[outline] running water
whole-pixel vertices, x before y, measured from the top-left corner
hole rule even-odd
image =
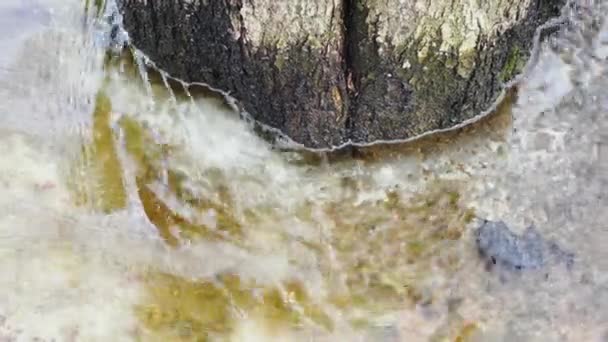
[[[109,31],[105,15],[85,15],[81,0],[4,0],[0,6],[0,189],[0,340],[32,341],[384,341],[606,341],[608,337],[608,228],[608,123],[608,10],[604,4],[583,1],[559,36],[542,46],[537,64],[493,114],[471,126],[404,145],[376,146],[360,150],[354,155],[302,153],[277,149],[261,139],[226,103],[199,86],[182,84],[149,68],[138,53],[108,57]],[[503,221],[516,233],[533,224],[541,235],[575,254],[572,268],[556,265],[537,271],[498,274],[487,270],[476,250],[474,232],[480,218]]]

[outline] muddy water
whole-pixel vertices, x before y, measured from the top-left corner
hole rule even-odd
[[[404,145],[377,146],[346,153],[326,155],[289,152],[271,147],[221,101],[203,95],[200,88],[173,83],[168,87],[156,73],[139,70],[128,53],[122,58],[106,58],[106,26],[84,19],[82,1],[10,0],[0,4],[0,65],[0,214],[0,340],[103,341],[605,341],[608,321],[608,197],[608,106],[606,62],[608,55],[608,27],[602,26],[603,7],[594,8],[597,23],[585,16],[551,48],[543,49],[539,64],[494,114],[467,128]],[[574,267],[551,266],[539,271],[501,273],[489,270],[477,254],[473,233],[480,219],[503,220],[517,233],[533,223],[544,237],[575,253]]]

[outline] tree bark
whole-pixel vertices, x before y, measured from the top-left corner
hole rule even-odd
[[[494,103],[505,85],[522,69],[530,55],[534,35],[539,25],[560,14],[564,0],[205,0],[121,0],[120,5],[132,43],[169,74],[189,82],[201,82],[231,94],[245,111],[260,123],[276,128],[296,142],[312,148],[330,148],[350,143],[363,144],[381,140],[409,139],[428,132],[453,127],[480,114]]]

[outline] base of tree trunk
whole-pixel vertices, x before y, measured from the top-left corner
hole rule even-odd
[[[240,108],[258,122],[278,130],[296,142],[310,148],[326,149],[351,144],[365,144],[377,141],[406,140],[431,132],[456,127],[476,117],[493,105],[505,88],[523,69],[530,57],[537,28],[552,18],[559,16],[566,0],[491,0],[474,2],[457,0],[220,0],[119,0],[125,26],[135,47],[147,54],[155,64],[171,75],[189,82],[201,82],[228,93],[237,100]]]

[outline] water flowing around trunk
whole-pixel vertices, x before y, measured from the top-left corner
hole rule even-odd
[[[608,65],[608,13],[604,4],[580,1],[563,33],[542,47],[537,64],[492,116],[460,130],[404,145],[373,146],[348,153],[307,153],[274,148],[222,98],[202,86],[182,83],[155,69],[138,51],[116,50],[125,37],[111,25],[119,21],[109,2],[101,14],[90,5],[86,17],[80,0],[9,0],[0,5],[0,44],[6,52],[0,59],[0,283],[0,338],[28,341],[34,338],[62,341],[132,340],[287,341],[422,341],[445,338],[458,340],[603,341],[608,317],[607,213],[608,165]],[[478,254],[474,232],[481,218],[505,222],[516,234],[533,224],[542,237],[575,254],[571,269],[558,264],[530,272],[490,272]]]

